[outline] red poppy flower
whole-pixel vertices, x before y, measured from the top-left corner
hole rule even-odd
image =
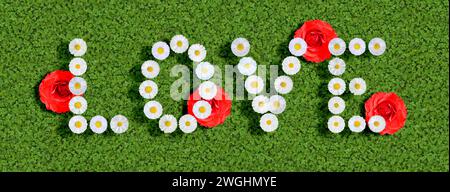
[[[187,102],[188,109],[188,113],[192,115],[196,118],[198,123],[202,126],[210,128],[214,127],[223,123],[230,114],[231,112],[231,108],[232,104],[231,100],[228,96],[228,95],[222,88],[218,87],[217,95],[212,99],[210,100],[205,100],[207,102],[211,105],[211,114],[208,118],[204,119],[199,119],[194,115],[193,111],[193,107],[196,102],[200,100],[204,100],[200,97],[199,93],[199,89],[195,90],[190,96]]]
[[[41,82],[39,86],[39,93],[41,102],[44,103],[47,109],[57,113],[64,113],[69,111],[69,103],[70,99],[74,96],[70,91],[68,86],[69,82],[74,76],[68,71],[60,70],[56,70],[56,71],[49,73]]]
[[[307,61],[319,63],[324,61],[330,58],[331,54],[328,49],[328,45],[330,40],[337,37],[337,35],[334,30],[330,24],[324,21],[320,20],[311,20],[305,22],[296,32],[295,30],[294,38],[303,38],[306,42],[308,47],[306,52],[303,56]]]
[[[406,120],[407,114],[407,110],[403,100],[395,93],[387,93],[379,92],[374,94],[365,102],[366,120],[367,122],[373,115],[380,115],[385,119],[386,123],[386,128],[380,133],[381,135],[388,134],[393,134],[399,130],[404,126]]]

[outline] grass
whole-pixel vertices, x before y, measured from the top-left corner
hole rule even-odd
[[[14,1],[0,1],[0,147],[0,171],[449,171],[449,54],[448,1],[378,1],[362,0],[353,2],[345,1],[291,1],[287,2],[277,1],[226,2],[216,0],[185,2],[135,1],[131,2],[49,1],[21,3]],[[252,46],[250,55],[261,64],[281,64],[282,59],[289,55],[287,44],[295,31],[305,20],[321,19],[330,23],[341,38],[348,42],[351,38],[360,37],[367,41],[378,36],[387,42],[388,50],[383,56],[375,57],[367,53],[358,57],[352,56],[347,52],[342,57],[348,65],[343,78],[347,82],[355,77],[363,77],[368,85],[368,93],[357,97],[346,93],[347,108],[342,116],[347,120],[354,115],[363,115],[363,104],[375,91],[395,92],[403,98],[408,109],[408,117],[405,127],[393,136],[381,136],[371,133],[353,134],[348,129],[337,135],[330,133],[325,126],[329,114],[325,105],[331,96],[325,88],[330,77],[326,68],[327,63],[314,64],[303,61],[301,72],[293,77],[295,90],[286,96],[288,107],[279,117],[280,125],[276,133],[264,134],[258,126],[259,116],[250,109],[248,101],[233,101],[232,115],[224,124],[213,129],[200,129],[186,136],[179,131],[168,136],[159,131],[156,120],[147,120],[141,110],[145,102],[136,91],[143,78],[139,71],[141,63],[151,58],[149,50],[154,41],[169,40],[173,35],[184,34],[190,41],[204,44],[208,51],[207,60],[221,67],[227,64],[237,64],[238,59],[232,56],[228,46],[233,39],[242,36],[250,40]],[[89,48],[85,57],[89,68],[84,77],[90,86],[85,96],[89,103],[88,111],[83,115],[89,118],[99,114],[109,119],[119,113],[129,117],[131,127],[126,134],[115,135],[110,131],[101,135],[95,135],[89,130],[81,135],[73,135],[66,125],[71,114],[58,115],[45,110],[37,95],[37,87],[45,74],[58,69],[67,69],[71,57],[67,49],[68,42],[77,36],[86,39]],[[178,78],[169,76],[169,69],[177,63],[190,64],[184,56],[172,57],[161,63],[162,72],[156,80],[161,89],[157,98],[165,107],[166,112],[181,117],[184,102],[170,100],[169,85]]]

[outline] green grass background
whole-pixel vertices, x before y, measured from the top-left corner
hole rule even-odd
[[[164,1],[97,2],[91,1],[43,1],[23,3],[1,0],[0,8],[0,171],[449,171],[449,86],[448,1],[374,1],[370,0],[346,1],[252,1],[244,2],[207,0],[190,2]],[[230,54],[229,43],[241,35],[251,41],[251,55],[260,64],[281,64],[282,59],[289,55],[287,46],[295,31],[305,20],[321,19],[330,23],[341,38],[347,41],[359,36],[368,42],[371,38],[380,37],[386,41],[388,48],[384,56],[376,57],[367,53],[356,58],[347,52],[341,57],[347,62],[347,69],[342,78],[348,82],[355,77],[364,77],[369,87],[365,95],[356,97],[346,92],[347,110],[341,115],[347,120],[354,115],[364,115],[363,103],[376,91],[395,92],[403,98],[408,109],[408,117],[405,127],[393,136],[380,136],[366,131],[361,134],[351,133],[347,128],[340,134],[331,134],[325,124],[330,115],[325,105],[331,96],[325,87],[331,77],[327,71],[327,62],[316,64],[308,63],[303,60],[301,72],[293,77],[295,89],[286,96],[288,107],[279,117],[280,125],[276,133],[264,134],[258,126],[259,115],[253,112],[248,101],[233,101],[232,115],[224,124],[212,129],[201,128],[192,134],[185,135],[179,131],[169,136],[160,132],[156,121],[146,119],[141,109],[145,103],[136,90],[144,79],[139,70],[142,63],[151,58],[150,47],[155,41],[168,40],[174,35],[183,34],[193,43],[200,43],[206,46],[208,54],[206,59],[216,65],[237,64],[238,59]],[[89,129],[82,135],[72,134],[66,125],[71,114],[58,115],[45,110],[38,97],[38,86],[45,74],[58,69],[67,69],[71,56],[67,49],[69,41],[78,36],[88,43],[88,53],[83,57],[88,63],[88,71],[83,77],[87,80],[89,88],[85,96],[90,105],[84,116],[102,115],[109,119],[120,112],[130,119],[129,132],[116,136],[110,131],[101,135],[94,135]],[[184,102],[172,101],[169,96],[169,85],[178,78],[169,76],[169,68],[180,62],[190,65],[185,55],[172,57],[160,63],[162,70],[156,81],[161,88],[157,98],[163,105],[167,113],[181,116]]]

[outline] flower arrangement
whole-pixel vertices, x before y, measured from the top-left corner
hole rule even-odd
[[[328,101],[328,110],[332,114],[327,123],[328,129],[333,133],[341,133],[345,128],[347,121],[339,115],[346,110],[346,103],[342,96],[349,92],[355,96],[360,96],[365,94],[368,88],[366,81],[360,77],[353,78],[347,84],[341,76],[346,72],[346,63],[341,57],[347,49],[353,56],[359,56],[365,53],[367,48],[373,56],[382,56],[386,50],[386,44],[384,40],[377,37],[370,40],[368,44],[361,38],[353,38],[347,43],[340,38],[330,24],[321,20],[311,20],[305,22],[294,34],[288,45],[291,55],[284,58],[281,64],[284,75],[276,77],[273,83],[276,94],[269,95],[262,92],[266,86],[262,77],[256,74],[258,67],[257,62],[249,56],[251,46],[249,41],[242,37],[236,38],[231,44],[231,52],[240,59],[237,65],[238,72],[246,77],[244,84],[245,90],[253,97],[251,103],[253,110],[261,115],[259,122],[261,129],[266,132],[272,132],[278,129],[279,123],[277,116],[285,111],[288,102],[284,99],[283,95],[290,93],[294,87],[293,77],[301,70],[300,56],[308,62],[319,63],[328,60],[328,71],[333,77],[328,83],[328,90],[332,97]],[[169,43],[160,41],[153,44],[151,52],[155,60],[145,61],[141,66],[141,73],[147,79],[139,85],[139,92],[142,97],[149,100],[143,108],[144,115],[150,119],[159,119],[159,129],[165,133],[172,133],[179,127],[183,133],[191,133],[195,131],[198,125],[208,128],[213,128],[223,123],[231,114],[232,101],[224,89],[215,84],[211,79],[215,73],[214,65],[206,61],[207,51],[203,45],[199,44],[189,45],[188,39],[182,35],[174,35]],[[108,122],[106,118],[100,115],[93,116],[89,122],[83,115],[88,108],[88,103],[84,96],[88,86],[86,81],[82,76],[88,69],[87,63],[82,57],[87,51],[87,44],[83,39],[75,38],[69,44],[69,51],[74,57],[69,64],[69,71],[57,70],[46,75],[39,85],[39,94],[40,100],[49,110],[59,114],[70,111],[74,115],[69,121],[68,126],[73,133],[82,134],[88,127],[96,134],[104,133],[108,127]],[[203,82],[189,95],[187,102],[187,113],[178,119],[170,114],[164,114],[163,106],[155,99],[158,94],[158,85],[152,80],[160,74],[160,63],[170,56],[172,50],[176,54],[187,53],[188,57],[194,64],[194,75]],[[392,135],[404,127],[407,116],[407,109],[403,100],[395,93],[378,92],[372,95],[365,103],[365,117],[354,115],[348,120],[347,125],[351,132],[359,133],[365,130],[366,126],[373,132],[383,135]],[[122,115],[117,115],[110,119],[109,126],[113,132],[119,134],[127,131],[129,124],[128,119]]]
[[[144,107],[144,113],[147,118],[152,119],[159,119],[159,127],[162,132],[167,133],[172,133],[179,127],[182,132],[187,133],[191,133],[195,131],[198,125],[210,128],[214,127],[223,123],[230,114],[232,104],[230,99],[225,91],[210,80],[214,75],[214,67],[211,63],[204,61],[207,54],[206,48],[200,44],[194,44],[189,46],[189,42],[187,38],[182,35],[175,35],[170,42],[170,46],[166,43],[161,41],[152,45],[152,54],[155,59],[162,61],[170,55],[170,50],[177,54],[181,54],[187,51],[190,59],[195,65],[195,73],[198,79],[203,81],[200,85],[189,97],[187,103],[188,109],[188,113],[179,118],[178,123],[176,117],[170,114],[163,115],[163,107],[158,101],[154,100],[148,101]],[[154,99],[158,92],[158,86],[153,80],[147,80],[141,83],[139,90],[142,97],[146,99]],[[143,75],[147,78],[152,79],[158,76],[160,68],[156,61],[150,60],[143,63],[141,69]],[[241,50],[240,46],[237,50]]]
[[[97,134],[101,134],[107,130],[108,124],[106,118],[100,115],[97,115],[91,118],[89,125],[87,119],[82,114],[86,112],[88,105],[87,101],[83,96],[87,89],[87,83],[84,78],[80,77],[87,71],[87,64],[85,60],[81,58],[87,51],[87,44],[83,39],[75,38],[69,44],[69,52],[76,57],[72,59],[69,64],[69,71],[57,70],[47,75],[42,81],[39,87],[39,93],[41,102],[45,104],[47,109],[57,113],[65,113],[69,111],[76,115],[69,120],[68,126],[71,131],[76,134],[80,134],[86,132],[88,125],[92,131]],[[110,122],[110,127],[112,131],[118,134],[125,132],[128,128],[128,119],[122,115],[115,115]]]

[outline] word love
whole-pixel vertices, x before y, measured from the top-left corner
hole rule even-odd
[[[343,131],[346,125],[345,119],[339,115],[346,109],[346,102],[342,97],[348,89],[351,94],[359,96],[367,92],[368,86],[362,77],[354,77],[348,84],[340,76],[345,73],[346,65],[345,61],[338,57],[345,53],[347,48],[353,56],[359,56],[365,53],[367,48],[372,55],[377,56],[384,54],[387,45],[382,38],[372,38],[367,45],[362,38],[354,38],[347,43],[339,37],[329,23],[319,20],[307,21],[297,30],[287,46],[291,55],[284,58],[280,65],[260,65],[251,56],[251,44],[245,37],[236,38],[231,44],[231,52],[240,59],[236,65],[226,65],[224,71],[220,68],[207,60],[207,51],[204,45],[196,43],[190,44],[189,40],[183,35],[174,35],[169,42],[161,41],[154,43],[151,50],[152,60],[143,61],[141,72],[146,79],[139,85],[139,94],[147,101],[143,108],[143,115],[149,119],[158,121],[159,129],[164,133],[169,134],[175,132],[179,128],[183,133],[188,134],[193,132],[200,126],[207,128],[212,128],[224,123],[231,113],[232,100],[250,100],[253,111],[261,115],[259,119],[259,127],[266,132],[275,132],[281,123],[277,118],[289,107],[289,101],[285,100],[285,95],[293,91],[294,85],[293,78],[300,73],[302,65],[300,57],[309,62],[318,63],[328,60],[328,70],[333,77],[328,84],[328,90],[332,96],[328,102],[328,109],[332,115],[327,122],[328,129],[333,133],[339,133]],[[99,114],[91,118],[89,124],[83,114],[88,108],[88,103],[83,96],[87,89],[87,83],[82,76],[87,70],[87,62],[81,58],[87,51],[87,45],[85,41],[77,38],[69,43],[69,52],[76,57],[69,64],[69,72],[60,70],[50,73],[41,83],[39,88],[40,98],[47,108],[57,113],[63,113],[70,111],[75,115],[70,119],[68,124],[71,131],[77,134],[82,134],[87,129],[88,125],[93,132],[99,134],[104,133],[108,128],[108,120]],[[366,116],[355,115],[350,118],[347,125],[352,132],[357,133],[361,132],[368,126],[372,132],[383,134],[393,134],[404,126],[407,112],[403,101],[394,93],[381,93],[370,99],[371,103],[365,105],[366,111]],[[178,118],[171,114],[167,114],[162,105],[156,98],[160,88],[154,80],[160,73],[160,64],[172,54],[183,54],[184,52],[192,62],[192,67],[184,65],[176,65],[171,68],[170,76],[181,76],[170,85],[170,95],[173,100],[186,100],[187,113]],[[129,127],[128,119],[124,116],[119,114],[111,118],[109,126],[113,132],[118,134],[126,132]],[[279,75],[279,66],[284,74]],[[195,88],[191,93],[191,86]]]

